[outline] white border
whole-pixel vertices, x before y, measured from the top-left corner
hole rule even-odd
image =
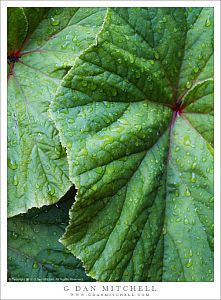
[[[2,245],[1,250],[1,265],[2,299],[102,299],[119,299],[118,292],[113,296],[108,297],[90,296],[86,295],[78,297],[76,295],[71,296],[70,291],[64,291],[64,287],[68,286],[72,292],[76,285],[81,286],[97,286],[97,291],[101,291],[102,287],[106,283],[66,283],[58,282],[41,283],[7,282],[7,216],[7,132],[7,67],[6,55],[7,51],[7,7],[17,7],[21,6],[26,7],[69,7],[73,6],[88,7],[124,7],[186,7],[190,6],[199,7],[214,7],[215,39],[215,60],[215,110],[215,168],[214,172],[215,184],[215,250],[215,281],[210,283],[206,282],[198,283],[167,283],[163,282],[149,283],[108,283],[108,285],[117,286],[146,286],[155,287],[156,292],[150,292],[150,296],[139,297],[139,299],[220,299],[220,183],[220,100],[220,26],[220,1],[128,1],[32,1],[5,1],[1,3],[1,104],[1,143],[2,141],[1,156],[1,230]],[[124,297],[120,297],[120,299],[137,299],[129,296]]]

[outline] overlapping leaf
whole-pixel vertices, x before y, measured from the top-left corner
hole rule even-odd
[[[63,234],[64,230],[68,222],[68,211],[73,202],[73,197],[74,191],[72,188],[57,204],[39,209],[33,208],[26,214],[10,218],[8,222],[8,280],[11,281],[91,281],[92,279],[86,276],[79,260],[77,259],[58,242],[59,237]]]
[[[212,148],[213,136],[213,10],[209,8],[111,8],[108,12],[102,31],[98,34],[97,42],[80,56],[72,69],[66,76],[51,107],[63,145],[67,148],[70,176],[78,189],[77,200],[70,212],[71,221],[62,240],[64,245],[82,260],[89,275],[101,281],[213,281],[213,152]]]
[[[94,41],[95,36],[100,29],[102,25],[106,9],[92,8],[58,8],[54,9],[40,8],[9,8],[8,15],[8,58],[10,66],[10,71],[8,83],[8,200],[8,217],[27,211],[30,207],[39,207],[57,202],[60,197],[67,191],[71,184],[68,177],[68,167],[65,150],[61,147],[58,133],[48,113],[48,108],[62,77],[70,68],[78,55]]]

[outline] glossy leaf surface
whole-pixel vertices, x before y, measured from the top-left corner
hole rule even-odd
[[[213,8],[110,8],[102,30],[98,35],[97,42],[80,56],[71,70],[65,77],[54,101],[51,106],[53,118],[60,133],[62,143],[67,149],[71,181],[78,187],[77,199],[70,212],[71,221],[61,241],[72,253],[81,259],[89,275],[100,281],[213,281],[213,99]]]
[[[76,258],[59,243],[58,240],[68,223],[68,212],[73,202],[74,190],[72,187],[69,192],[55,205],[49,206],[45,206],[40,209],[33,208],[28,213],[11,218],[8,221],[8,281],[41,281],[91,281],[92,279],[86,276],[80,261]]]
[[[77,56],[92,43],[103,22],[106,9],[92,8],[56,8],[51,9],[43,8],[10,8],[8,19],[8,61],[10,68],[8,83],[8,210],[9,217],[22,213],[33,207],[38,207],[55,203],[69,188],[71,184],[68,175],[68,167],[65,150],[61,146],[59,136],[53,122],[48,114],[49,105],[64,74],[66,74],[73,64]]]

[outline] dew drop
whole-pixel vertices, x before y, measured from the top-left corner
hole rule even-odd
[[[8,160],[8,167],[13,170],[16,170],[18,166],[16,162],[17,161],[12,160]]]
[[[72,40],[74,43],[78,41],[77,36],[75,34],[72,39]]]
[[[163,227],[162,233],[163,233],[164,236],[167,232],[167,229],[165,224]]]
[[[207,19],[205,23],[206,28],[207,27],[210,27],[211,25],[210,19]]]
[[[193,162],[191,166],[191,169],[194,170],[195,169],[197,165],[196,162]]]
[[[214,201],[214,197],[210,197],[209,199],[209,203],[213,203]]]
[[[191,182],[194,183],[196,182],[196,177],[195,173],[192,172],[191,177]]]
[[[33,269],[37,269],[39,266],[37,262],[34,262],[32,266]]]
[[[193,69],[194,73],[198,73],[199,69],[196,65]]]
[[[55,19],[56,18],[51,17],[50,20],[51,25],[54,26],[58,26],[60,23],[60,21]]]
[[[187,268],[190,268],[193,264],[191,257],[185,265]]]
[[[19,181],[18,182],[18,177],[19,176],[15,175],[14,174],[13,181],[14,186],[17,186]]]
[[[191,142],[189,136],[184,136],[184,145],[189,146],[191,145]]]
[[[187,219],[185,216],[184,223],[186,225],[190,224],[189,223],[188,217]]]
[[[12,232],[12,237],[11,235],[12,239],[16,240],[17,239],[19,235],[15,232]]]
[[[55,188],[53,186],[49,185],[47,186],[48,194],[52,196],[52,194],[53,196],[55,192]]]
[[[191,88],[192,84],[190,81],[187,81],[186,86],[187,89]]]
[[[177,153],[180,149],[180,147],[178,146],[176,146],[175,150]]]
[[[191,197],[191,194],[189,190],[190,189],[186,189],[185,194],[185,196],[189,197],[190,195]]]

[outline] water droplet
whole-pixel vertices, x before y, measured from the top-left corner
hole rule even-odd
[[[214,197],[210,197],[209,199],[209,203],[213,203],[214,201]]]
[[[190,81],[187,81],[186,86],[187,89],[191,88],[192,84]]]
[[[78,41],[77,36],[75,34],[72,39],[72,40],[74,43]]]
[[[196,182],[196,177],[195,173],[192,172],[191,177],[191,182],[194,183]]]
[[[176,146],[175,150],[177,153],[180,149],[180,147],[178,146]]]
[[[34,262],[32,266],[33,269],[37,269],[39,267],[38,262]]]
[[[191,194],[189,190],[190,189],[186,189],[185,194],[185,196],[189,197],[190,195],[191,197]]]
[[[189,223],[188,217],[187,219],[185,216],[184,223],[186,225],[190,224]]]
[[[17,186],[19,181],[18,182],[18,177],[19,176],[15,175],[14,174],[13,181],[14,186]]]
[[[167,229],[165,224],[163,227],[162,233],[163,233],[164,236],[167,232]]]
[[[177,223],[181,221],[181,218],[178,218],[175,220]]]
[[[198,73],[199,69],[196,65],[193,69],[194,73]]]
[[[187,268],[190,268],[193,264],[191,257],[185,265]]]
[[[53,196],[55,192],[55,188],[53,186],[49,185],[47,186],[48,194],[52,196],[52,194]]]
[[[195,169],[197,165],[196,162],[193,162],[191,166],[192,170],[194,170]]]
[[[189,146],[191,145],[190,137],[188,136],[184,136],[184,145]]]
[[[207,27],[210,27],[211,24],[210,19],[207,19],[205,23],[206,28]]]
[[[16,170],[18,166],[17,165],[16,161],[12,160],[8,160],[8,167],[13,170]]]
[[[60,23],[60,21],[55,19],[56,18],[51,17],[50,20],[51,25],[54,26],[58,26]]]
[[[18,237],[19,236],[18,233],[14,232],[12,232],[12,237],[11,235],[12,239],[16,240]]]

